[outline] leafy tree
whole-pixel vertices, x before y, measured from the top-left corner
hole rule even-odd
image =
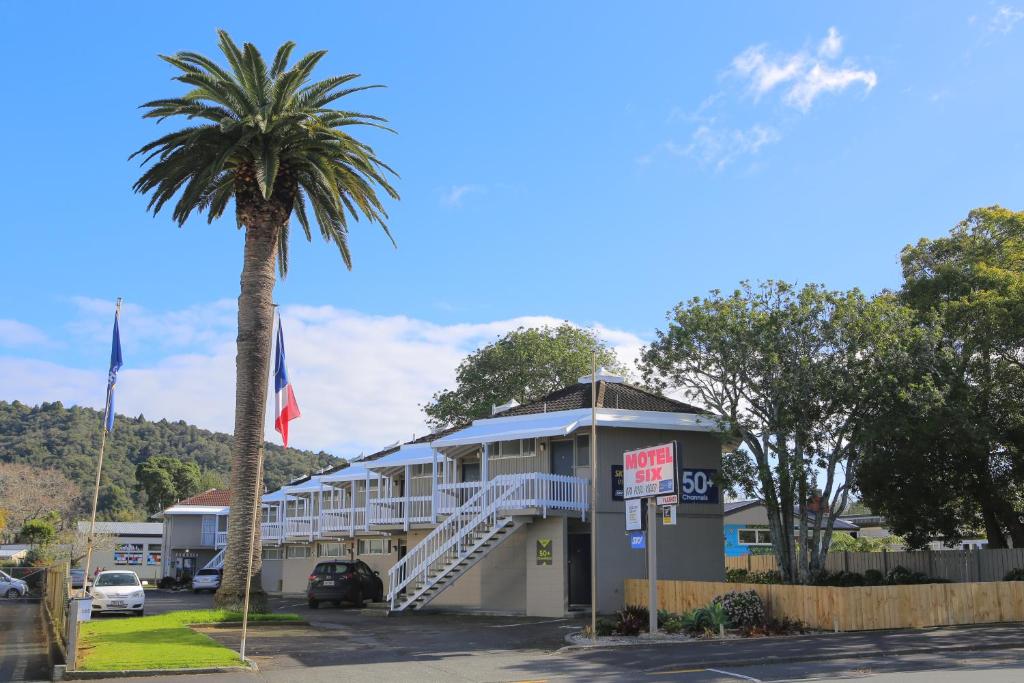
[[[806,581],[821,568],[832,538],[834,517],[819,510],[844,510],[861,454],[861,433],[878,415],[877,394],[899,390],[919,333],[912,331],[910,314],[887,295],[870,301],[857,291],[833,292],[812,284],[799,289],[785,283],[768,281],[756,287],[746,283],[727,296],[718,291],[676,306],[668,326],[642,354],[641,367],[645,378],[658,388],[677,387],[718,416],[727,442],[741,445],[724,459],[723,474],[729,484],[764,503],[781,575],[790,582]]]
[[[564,386],[577,382],[579,377],[591,373],[594,351],[598,356],[598,365],[617,371],[624,371],[615,354],[593,331],[579,328],[564,322],[557,327],[520,328],[509,333],[495,342],[477,350],[464,359],[458,367],[455,389],[438,391],[424,408],[429,423],[436,428],[446,427],[489,416],[493,407],[514,400],[525,404]]]
[[[22,525],[18,535],[20,541],[35,546],[46,546],[53,542],[57,534],[52,516],[51,517],[37,518],[28,520]]]
[[[918,548],[938,534],[951,544],[983,528],[991,548],[1006,547],[1008,536],[1016,547],[1024,547],[1024,309],[1024,213],[997,207],[975,209],[945,237],[906,246],[901,255],[904,283],[898,297],[914,311],[919,325],[933,330],[932,362],[921,367],[915,382],[935,386],[930,401],[901,393],[890,395],[892,405],[875,426],[871,448],[857,479],[866,503],[885,516],[893,531],[907,535],[908,544]]]
[[[219,31],[219,47],[228,64],[226,68],[198,53],[184,52],[161,57],[180,72],[174,79],[191,87],[185,96],[148,101],[144,117],[162,119],[178,116],[200,121],[148,143],[135,153],[151,164],[134,185],[137,192],[150,194],[149,208],[155,213],[177,196],[171,216],[182,226],[193,212],[205,212],[209,222],[222,216],[233,198],[237,226],[246,230],[238,314],[234,449],[232,454],[230,530],[223,579],[216,600],[218,607],[240,608],[250,552],[247,532],[259,510],[256,490],[264,431],[267,386],[274,312],[275,264],[282,277],[287,273],[290,217],[294,214],[308,241],[312,239],[311,213],[322,237],[337,247],[346,266],[352,267],[348,243],[348,220],[363,217],[385,229],[387,215],[377,191],[398,199],[388,179],[391,170],[377,157],[373,149],[348,133],[355,126],[383,127],[383,118],[329,107],[346,96],[373,86],[350,87],[356,73],[313,82],[310,75],[326,51],[312,52],[288,66],[295,43],[283,43],[268,67],[256,46],[246,42],[240,49],[225,32]],[[259,575],[260,553],[258,543],[253,558],[253,589],[258,610],[266,608]]]
[[[80,489],[59,470],[32,466],[22,463],[0,462],[0,498],[6,509],[8,533],[21,529],[25,523],[32,519],[43,518],[51,519],[56,527],[70,526],[73,515],[81,502]]]
[[[201,473],[198,466],[193,462],[187,462],[164,456],[155,456],[138,465],[136,469],[136,478],[141,489],[145,492],[147,501],[147,511],[151,514],[161,511],[178,501],[195,495],[200,492]]]

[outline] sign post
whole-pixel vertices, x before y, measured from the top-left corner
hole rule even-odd
[[[627,519],[636,514],[634,499],[648,499],[647,510],[647,531],[648,583],[649,634],[657,633],[657,540],[657,498],[674,496],[676,492],[677,449],[675,441],[667,444],[631,451],[624,453],[623,476],[623,493],[627,503]],[[630,520],[631,527],[636,522]]]

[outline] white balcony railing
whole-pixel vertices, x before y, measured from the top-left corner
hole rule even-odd
[[[481,489],[481,482],[465,482],[446,484],[442,484],[438,486],[438,514],[450,514],[459,509]]]
[[[217,531],[215,537],[215,547],[219,549],[225,547],[227,544],[227,531]]]
[[[319,517],[304,516],[302,517],[290,517],[285,519],[285,536],[289,538],[304,537],[311,540],[317,536],[319,532]]]
[[[284,524],[281,522],[263,522],[261,525],[261,538],[263,542],[280,543],[284,537]]]
[[[433,521],[432,510],[432,495],[422,496],[398,497],[371,499],[367,511],[369,524],[386,525],[402,525],[406,523],[429,523]]]
[[[366,508],[358,507],[356,508],[331,508],[322,510],[320,518],[320,529],[321,533],[334,532],[339,532],[352,534],[365,527],[366,517]]]

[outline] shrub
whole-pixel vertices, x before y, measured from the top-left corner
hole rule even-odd
[[[657,617],[657,623],[659,628],[663,628],[666,621],[676,616],[666,610],[658,610]]]
[[[723,604],[712,602],[706,609],[711,628],[716,631],[729,625],[729,616]]]
[[[625,608],[617,613],[617,621],[615,625],[615,632],[621,635],[633,636],[647,630],[649,619],[649,612],[647,608],[639,605],[627,605]]]
[[[871,586],[877,586],[882,584],[885,578],[882,572],[876,569],[866,569],[863,575],[864,581],[864,585]]]
[[[810,578],[811,585],[824,586],[861,586],[865,585],[865,579],[861,574],[853,572],[844,571],[832,572],[822,569],[815,573]]]
[[[763,571],[761,572],[750,572],[748,581],[751,583],[760,584],[781,584],[783,583],[781,575],[778,571]]]
[[[1010,570],[1004,577],[1003,580],[1006,581],[1024,581],[1024,568],[1018,568]]]
[[[933,583],[950,583],[949,580],[936,577],[930,577],[923,573],[909,570],[901,566],[897,566],[891,570],[885,579],[885,583],[891,585],[907,585]]]
[[[733,591],[717,597],[712,601],[712,605],[719,604],[723,607],[730,626],[738,628],[746,628],[765,623],[766,615],[762,600],[754,590],[739,592]]]
[[[663,622],[662,627],[668,634],[676,634],[686,630],[686,624],[683,618],[678,615],[672,615]]]
[[[734,583],[750,583],[749,576],[750,572],[746,569],[738,569],[726,569],[726,581]]]
[[[612,620],[605,618],[599,618],[596,623],[596,636],[610,636],[615,632],[616,624]]]

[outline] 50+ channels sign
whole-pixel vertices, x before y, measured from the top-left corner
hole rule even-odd
[[[674,442],[657,446],[631,451],[624,453],[623,480],[623,492],[626,499],[650,497],[676,493],[676,447]]]

